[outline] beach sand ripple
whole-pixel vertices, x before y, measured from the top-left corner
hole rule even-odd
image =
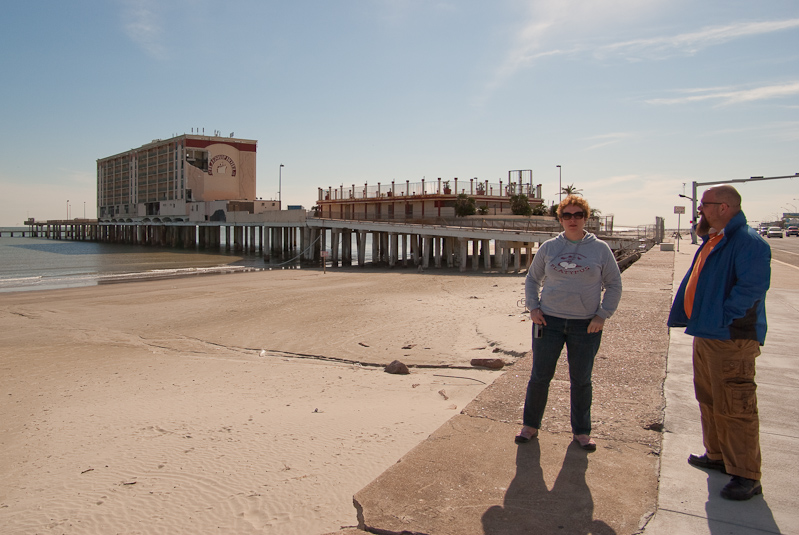
[[[0,295],[0,397],[0,473],[0,522],[4,534],[209,533],[309,534],[330,532],[357,523],[351,497],[459,411],[502,372],[470,367],[471,358],[502,358],[510,362],[529,348],[529,325],[517,303],[522,294],[523,277],[400,273],[292,271],[238,274]],[[384,374],[383,367],[396,358],[411,367],[410,376]]]

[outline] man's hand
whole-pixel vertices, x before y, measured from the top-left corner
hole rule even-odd
[[[591,319],[591,320],[587,328],[587,333],[594,333],[601,332],[603,329],[605,319],[597,315]]]

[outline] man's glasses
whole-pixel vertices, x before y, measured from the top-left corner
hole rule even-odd
[[[582,212],[572,212],[574,213],[566,212],[562,212],[561,215],[561,219],[564,220],[570,220],[573,218],[579,220],[584,218],[586,213]]]
[[[699,206],[714,205],[718,205],[725,204],[727,203],[719,202],[701,202],[700,201]]]

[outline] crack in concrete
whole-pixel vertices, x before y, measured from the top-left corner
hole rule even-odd
[[[354,496],[353,499],[353,504],[356,510],[357,521],[358,521],[357,529],[378,535],[430,535],[429,533],[405,530],[399,531],[391,530],[387,530],[373,526],[366,525],[363,513],[363,508]]]

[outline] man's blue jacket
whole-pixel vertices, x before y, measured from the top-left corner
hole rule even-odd
[[[767,328],[765,305],[765,297],[770,284],[770,273],[771,249],[764,239],[754,230],[748,226],[743,212],[738,212],[724,228],[724,235],[708,256],[698,279],[691,318],[687,317],[684,310],[684,296],[690,274],[702,248],[706,245],[708,237],[704,235],[703,242],[695,256],[691,267],[686,274],[675,297],[668,320],[668,327],[686,327],[686,334],[698,337],[721,340],[734,340],[739,339],[758,340],[760,344],[764,344]]]

